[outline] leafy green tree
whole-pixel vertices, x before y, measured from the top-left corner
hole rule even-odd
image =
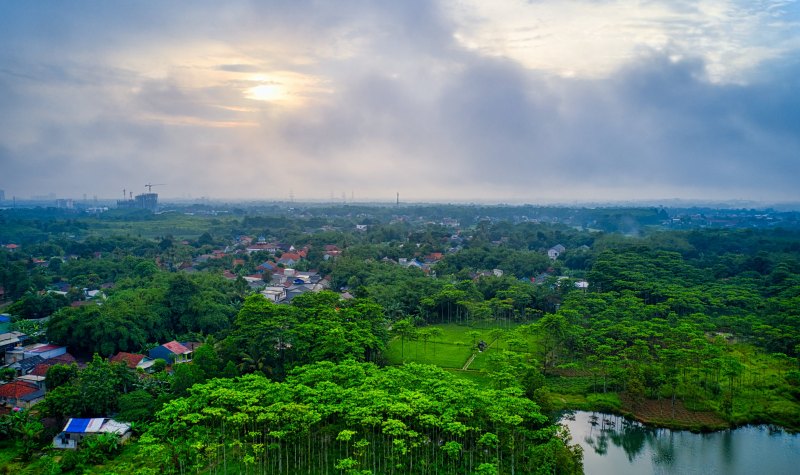
[[[392,328],[392,332],[396,335],[401,339],[401,357],[404,357],[404,344],[407,339],[413,338],[417,331],[412,322],[408,319],[404,319],[394,322]]]
[[[435,357],[436,351],[436,341],[442,337],[444,333],[442,327],[428,327],[428,332],[433,342],[433,352]]]
[[[207,378],[203,370],[199,367],[193,364],[175,364],[173,370],[172,389],[172,393],[180,397],[188,394],[188,390],[196,384],[204,382]]]
[[[214,347],[213,339],[212,341],[205,343],[194,351],[193,356],[192,364],[200,370],[206,379],[214,378],[220,375],[221,367],[221,361]]]
[[[135,376],[124,363],[111,363],[96,354],[90,363],[75,376],[48,392],[42,404],[44,413],[54,417],[64,418],[69,417],[104,417],[114,413],[118,407],[118,398],[120,394],[124,394],[133,389],[135,382]],[[59,378],[63,380],[63,376],[70,375],[70,369],[58,371]]]
[[[147,463],[165,472],[187,470],[203,471],[211,466],[229,470],[248,467],[261,473],[321,473],[337,470],[377,473],[416,473],[424,468],[435,473],[471,473],[494,466],[498,473],[534,473],[545,459],[573,473],[580,472],[580,458],[563,434],[540,414],[536,405],[514,388],[498,390],[482,388],[453,376],[436,367],[413,364],[382,369],[371,364],[348,361],[338,364],[323,362],[294,368],[283,383],[272,382],[262,376],[248,375],[235,380],[217,379],[195,386],[188,397],[168,402],[140,441],[141,452]],[[440,440],[433,448],[425,441]]]
[[[62,364],[57,364],[49,367],[46,373],[45,382],[47,388],[51,391],[66,384],[70,383],[77,378],[79,371],[76,364],[73,363],[68,365]]]
[[[136,422],[146,422],[153,419],[157,405],[155,399],[149,392],[139,389],[126,394],[120,395],[118,402],[119,408],[119,412],[117,418],[123,421]]]

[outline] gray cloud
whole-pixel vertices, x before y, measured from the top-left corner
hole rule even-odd
[[[197,196],[285,198],[291,188],[297,197],[320,198],[353,190],[359,197],[391,197],[396,189],[409,199],[501,201],[511,197],[521,200],[623,199],[684,197],[796,200],[795,177],[800,175],[800,64],[779,60],[763,64],[763,74],[742,85],[709,82],[704,59],[653,51],[604,78],[560,78],[528,69],[514,61],[463,48],[453,41],[453,26],[440,6],[433,2],[351,2],[238,2],[224,6],[211,1],[183,9],[167,5],[156,10],[140,5],[63,8],[48,2],[25,8],[3,5],[0,11],[0,103],[0,186],[20,196],[51,191],[64,195],[97,194],[109,197],[152,180],[170,184],[160,192],[168,196]],[[302,107],[288,107],[244,98],[243,91],[254,84],[240,79],[197,80],[208,72],[239,74],[268,72],[270,68],[324,79],[326,92],[313,92]],[[179,51],[166,59],[180,63],[159,63],[161,51]],[[120,65],[116,55],[132,59]]]

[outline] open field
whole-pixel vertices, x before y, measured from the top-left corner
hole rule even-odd
[[[147,219],[135,220],[92,219],[90,229],[85,236],[109,236],[116,235],[138,237],[154,239],[169,235],[179,239],[195,239],[203,233],[208,232],[213,235],[228,234],[234,220],[230,218],[222,218],[186,215],[174,213],[151,216]]]
[[[535,351],[537,344],[536,336],[515,334],[514,330],[518,325],[503,325],[485,324],[478,326],[455,324],[441,324],[432,326],[442,329],[442,336],[425,341],[420,338],[402,340],[398,337],[393,338],[384,354],[390,364],[401,364],[405,362],[412,362],[437,365],[443,368],[462,368],[474,353],[475,357],[469,366],[469,370],[481,371],[486,369],[491,354],[498,351],[511,349],[521,352],[529,353]],[[481,339],[490,346],[483,352],[476,351],[475,346]],[[516,335],[516,339],[508,340],[511,335]]]

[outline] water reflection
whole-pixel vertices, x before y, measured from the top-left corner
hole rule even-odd
[[[798,473],[797,469],[800,465],[800,436],[786,433],[778,428],[765,426],[743,428],[706,434],[696,434],[691,432],[652,428],[619,416],[579,411],[567,414],[562,419],[562,423],[569,428],[574,441],[584,447],[584,467],[587,474],[695,473],[699,474]]]
[[[619,416],[592,413],[587,417],[590,428],[583,439],[586,445],[593,449],[596,454],[603,455],[607,453],[610,442],[624,451],[629,461],[635,460],[647,444],[654,444],[654,430],[634,421],[630,421]],[[575,421],[574,413],[570,420]]]

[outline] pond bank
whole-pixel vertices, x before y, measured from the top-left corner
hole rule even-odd
[[[708,433],[695,433],[687,431],[656,428],[613,414],[582,411],[574,411],[563,414],[560,423],[569,428],[574,443],[580,444],[584,451],[584,470],[587,475],[663,473],[713,474],[722,473],[733,475],[759,473],[796,473],[796,467],[800,466],[800,435],[792,434],[773,426],[749,426]]]

